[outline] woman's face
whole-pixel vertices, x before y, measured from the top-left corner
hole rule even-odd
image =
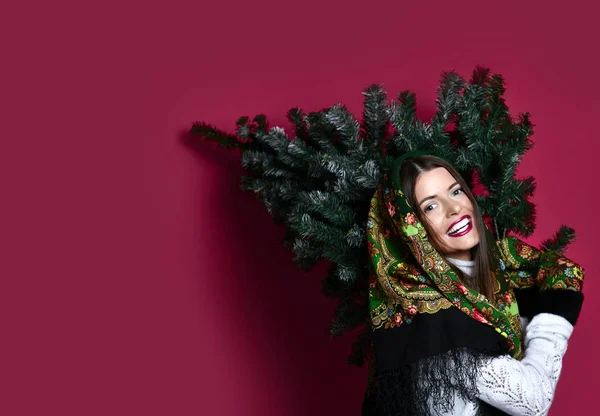
[[[473,205],[456,180],[445,168],[439,167],[423,173],[417,178],[415,189],[415,195],[421,211],[421,215],[426,218],[441,245],[440,250],[448,257],[465,260],[471,260],[471,249],[479,243],[479,235],[474,220]]]

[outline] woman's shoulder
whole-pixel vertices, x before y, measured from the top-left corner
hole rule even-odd
[[[454,349],[469,349],[474,351],[491,355],[504,354],[508,352],[508,341],[489,325],[479,322],[453,306],[447,309],[441,310],[433,314],[421,313],[417,314],[410,324],[403,324],[397,327],[373,331],[373,345],[379,371],[385,371],[418,361],[424,358],[436,356]]]

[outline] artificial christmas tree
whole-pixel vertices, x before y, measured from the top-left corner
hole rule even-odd
[[[535,188],[534,178],[515,178],[515,171],[522,157],[531,147],[532,126],[528,113],[520,114],[514,121],[503,98],[505,88],[502,76],[490,73],[489,69],[477,67],[468,82],[453,72],[444,73],[438,90],[437,111],[430,123],[416,118],[416,96],[408,91],[401,92],[395,101],[388,102],[382,85],[372,85],[364,90],[364,112],[360,122],[341,104],[309,114],[298,108],[291,109],[287,115],[294,126],[294,136],[289,137],[281,127],[270,127],[265,116],[243,117],[238,120],[235,134],[229,134],[204,122],[194,123],[190,131],[192,140],[214,142],[231,149],[240,149],[242,165],[249,174],[241,178],[241,189],[256,193],[276,223],[287,228],[284,243],[294,251],[297,265],[307,271],[320,260],[330,261],[330,267],[323,281],[323,293],[339,299],[330,328],[333,338],[360,326],[364,326],[354,345],[349,362],[361,365],[368,356],[371,337],[368,306],[369,268],[366,233],[369,205],[380,180],[398,157],[415,150],[430,151],[451,162],[473,191],[489,229],[499,240],[511,234],[527,237],[535,230],[535,206],[530,200]],[[563,251],[576,236],[571,228],[563,225],[553,237],[543,242],[542,248],[547,251]]]

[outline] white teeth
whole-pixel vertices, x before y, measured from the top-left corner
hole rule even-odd
[[[448,233],[449,234],[454,234],[460,231],[466,227],[469,223],[470,222],[468,217],[466,218],[465,218],[456,224]]]

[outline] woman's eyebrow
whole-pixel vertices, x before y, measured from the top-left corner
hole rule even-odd
[[[419,203],[419,205],[420,205],[424,204],[422,203],[428,200],[433,199],[437,197],[437,195],[433,195],[422,199]],[[454,186],[458,184],[458,182],[455,182],[448,187],[448,191],[452,189]]]

